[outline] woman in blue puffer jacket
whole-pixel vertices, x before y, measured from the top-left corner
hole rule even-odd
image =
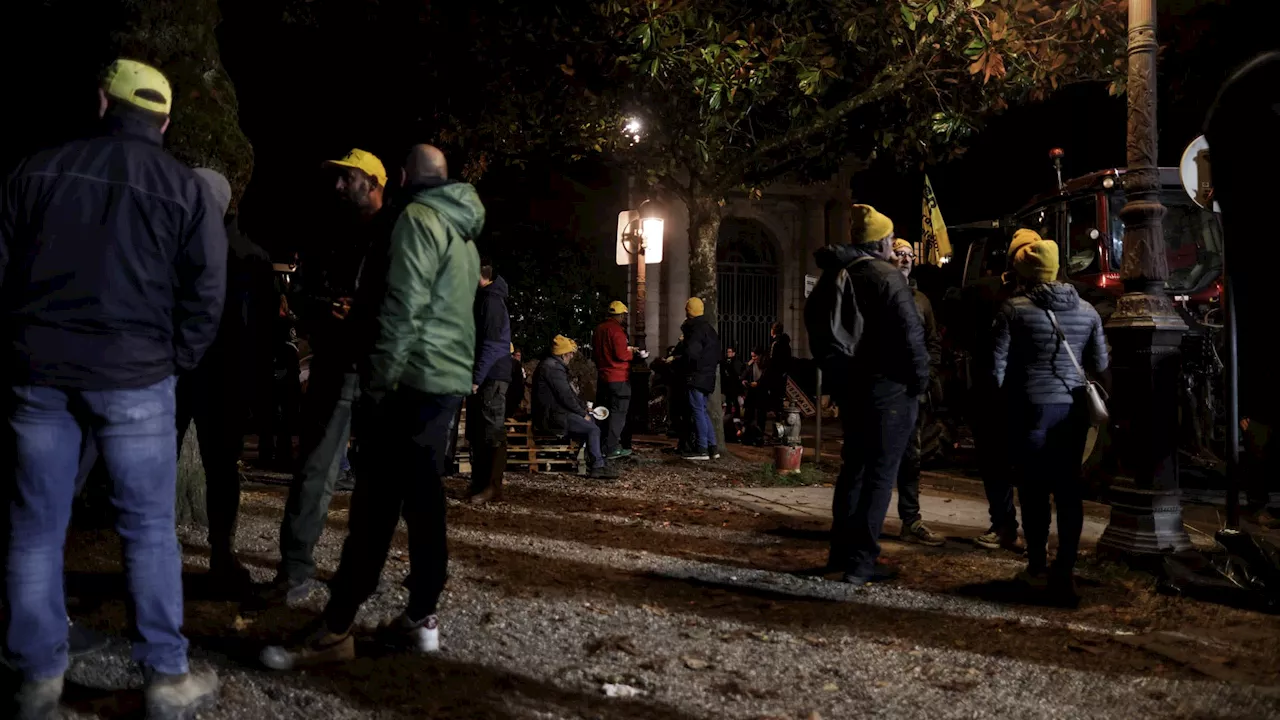
[[[1004,304],[995,321],[994,373],[1009,400],[1012,459],[1016,467],[1029,566],[1021,577],[1035,587],[1047,586],[1056,599],[1072,604],[1078,601],[1072,574],[1083,524],[1083,507],[1080,469],[1089,423],[1085,397],[1086,378],[1082,378],[1065,347],[1065,342],[1088,373],[1102,374],[1108,367],[1106,342],[1099,313],[1068,284],[1056,282],[1059,266],[1058,244],[1037,237],[1019,249],[1012,260],[1019,287],[1017,294]],[[1059,540],[1057,556],[1051,568],[1046,560],[1050,521],[1050,493],[1056,502]]]

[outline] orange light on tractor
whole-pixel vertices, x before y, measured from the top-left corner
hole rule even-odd
[[[1049,157],[1054,160],[1058,160],[1064,157],[1065,153],[1063,149],[1055,147],[1049,151]]]

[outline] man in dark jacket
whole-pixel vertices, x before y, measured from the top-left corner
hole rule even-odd
[[[687,460],[706,461],[719,456],[714,429],[707,406],[709,396],[714,392],[720,356],[720,344],[718,333],[704,315],[704,303],[700,298],[694,297],[688,300],[685,307],[687,319],[682,326],[684,341],[683,355],[676,357],[684,375],[694,435],[693,447],[681,456]]]
[[[828,569],[842,573],[843,581],[857,585],[889,579],[890,575],[877,566],[880,536],[901,461],[918,413],[918,397],[929,385],[929,362],[921,322],[908,284],[893,263],[893,221],[868,205],[852,205],[851,244],[822,248],[815,256],[824,273],[804,310],[810,336],[815,341],[814,356],[824,363],[824,375],[837,380],[832,392],[838,404],[844,432],[843,462],[834,493],[832,538]],[[852,355],[831,356],[830,349],[819,345],[836,332],[854,337]]]
[[[273,605],[304,598],[314,586],[314,548],[322,533],[340,469],[341,459],[351,437],[352,409],[358,398],[359,378],[355,367],[360,343],[355,339],[355,323],[349,320],[367,258],[372,256],[371,247],[387,238],[400,209],[383,202],[388,177],[380,159],[364,150],[354,149],[344,158],[326,163],[335,176],[335,192],[351,215],[349,231],[325,264],[307,266],[309,301],[301,319],[313,352],[301,418],[300,463],[294,475],[280,530],[281,561],[274,581],[262,591],[257,601]]]
[[[621,434],[626,423],[631,398],[630,369],[634,348],[630,346],[623,326],[628,310],[623,303],[614,300],[609,307],[609,316],[595,330],[593,337],[593,354],[598,374],[596,404],[608,408],[610,415],[600,423],[603,435],[602,451],[607,460],[629,456],[631,452],[620,447]]]
[[[6,649],[22,679],[15,714],[19,717],[53,717],[67,666],[67,631],[62,560],[84,433],[94,433],[110,475],[137,633],[133,656],[145,670],[147,713],[159,717],[184,715],[213,702],[219,685],[215,673],[188,673],[187,642],[181,631],[183,611],[180,550],[175,531],[177,455],[175,428],[175,375],[195,368],[216,335],[224,301],[227,243],[222,221],[199,178],[161,148],[173,99],[169,82],[157,69],[123,58],[109,66],[99,94],[104,133],[28,157],[6,182],[0,206],[0,308],[7,337],[3,347],[11,392],[8,430],[17,455],[10,480],[9,621]]]
[[[510,319],[506,303],[508,288],[506,281],[495,273],[492,265],[486,262],[481,265],[479,287],[474,303],[477,348],[473,374],[472,393],[467,400],[467,437],[471,450],[471,484],[468,493],[470,502],[477,504],[500,499],[506,463],[506,432],[505,427],[507,392],[512,372]]]
[[[787,396],[787,385],[793,355],[790,338],[781,322],[775,322],[770,331],[771,340],[764,384],[769,397],[770,408],[781,421]]]
[[[590,477],[601,479],[614,479],[618,474],[607,467],[600,448],[600,429],[570,384],[568,366],[577,350],[577,343],[563,336],[553,338],[550,355],[538,364],[534,374],[531,402],[534,426],[539,432],[561,436],[566,435],[585,444]]]
[[[522,351],[512,344],[510,348],[511,366],[512,372],[507,394],[506,409],[507,418],[515,417],[520,411],[525,399],[527,377],[522,358]]]
[[[743,374],[745,370],[745,362],[737,356],[735,347],[725,348],[725,358],[721,363],[720,371],[721,383],[721,391],[725,398],[726,405],[730,414],[740,420],[742,415],[741,408],[741,400],[743,385]]]
[[[272,297],[274,279],[269,254],[240,234],[234,215],[226,215],[231,199],[231,188],[225,177],[209,168],[199,168],[194,171],[207,186],[214,201],[212,211],[224,217],[228,243],[226,299],[217,337],[195,370],[181,374],[177,387],[177,442],[180,449],[189,425],[194,419],[205,476],[209,525],[210,571],[217,579],[216,584],[234,590],[249,585],[248,571],[240,565],[234,554],[234,537],[240,498],[240,477],[238,461],[242,451],[249,388],[248,379],[254,377],[255,359],[268,349],[260,345],[273,308],[262,305]]]

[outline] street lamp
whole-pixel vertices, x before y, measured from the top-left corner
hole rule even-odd
[[[1187,328],[1164,289],[1168,268],[1162,221],[1167,211],[1160,201],[1161,186],[1157,164],[1156,83],[1156,20],[1154,0],[1128,0],[1128,112],[1127,169],[1121,180],[1127,201],[1119,214],[1125,225],[1121,277],[1125,290],[1106,326],[1113,353],[1115,446],[1120,463],[1121,481],[1112,488],[1110,521],[1098,544],[1099,553],[1130,559],[1147,558],[1192,547],[1183,525],[1177,471],[1178,384],[1180,377],[1180,343]]]

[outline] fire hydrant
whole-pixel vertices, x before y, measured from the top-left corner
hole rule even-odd
[[[799,408],[792,404],[788,404],[784,407],[785,421],[779,425],[781,444],[775,447],[775,469],[778,474],[799,473],[803,451],[801,435],[801,417]]]

